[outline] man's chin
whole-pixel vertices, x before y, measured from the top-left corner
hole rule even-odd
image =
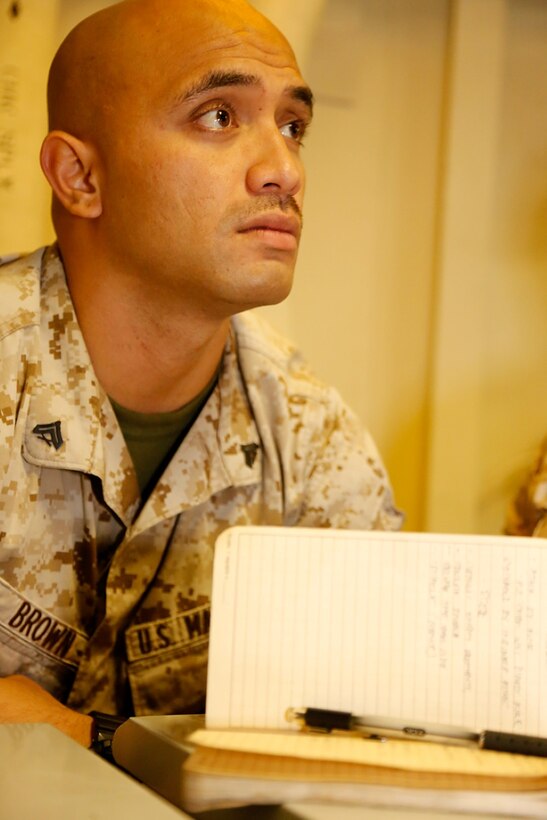
[[[258,307],[278,304],[288,297],[292,287],[294,271],[294,261],[240,258],[240,259],[211,280],[208,290],[211,306],[216,302],[217,306],[222,305],[221,309],[224,315],[231,313],[237,313]]]
[[[268,286],[248,288],[246,292],[239,294],[240,298],[236,300],[238,304],[236,309],[232,312],[237,313],[260,307],[271,306],[279,304],[285,300],[290,293],[292,286],[292,276],[289,281],[280,282],[274,283]]]
[[[255,306],[275,305],[284,301],[289,295],[292,289],[293,281],[293,274],[291,270],[290,274],[287,273],[283,276],[280,275],[268,281],[263,283],[262,287],[258,287],[253,295],[255,296]]]

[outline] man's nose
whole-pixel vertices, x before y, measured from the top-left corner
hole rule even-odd
[[[247,187],[254,194],[270,193],[295,196],[302,188],[304,180],[304,172],[298,144],[290,144],[276,125],[265,132],[266,128],[256,136],[247,173]]]

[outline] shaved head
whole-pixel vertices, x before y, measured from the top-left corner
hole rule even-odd
[[[84,19],[63,41],[51,66],[48,88],[50,130],[42,147],[41,164],[53,190],[53,220],[73,293],[86,278],[86,301],[98,283],[90,259],[123,284],[123,293],[146,294],[170,310],[175,303],[185,312],[192,303],[199,312],[224,317],[252,306],[281,300],[290,288],[301,228],[305,176],[300,148],[312,114],[312,95],[301,76],[292,48],[276,27],[244,0],[125,0]]]
[[[107,123],[111,114],[129,94],[133,97],[132,104],[139,105],[133,94],[137,88],[141,99],[145,99],[151,85],[158,86],[162,77],[190,66],[197,68],[194,53],[202,52],[204,42],[212,53],[217,44],[233,35],[235,44],[252,33],[260,38],[265,48],[272,51],[272,43],[280,52],[280,60],[295,64],[294,54],[285,38],[265,17],[244,0],[126,0],[100,11],[84,20],[72,30],[60,46],[51,66],[48,84],[49,128],[64,130],[82,139],[98,136]]]

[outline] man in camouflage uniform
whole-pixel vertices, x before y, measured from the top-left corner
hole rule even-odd
[[[173,713],[203,710],[213,547],[219,532],[235,524],[394,528],[400,524],[383,467],[372,441],[334,391],[317,382],[290,346],[244,310],[283,299],[290,289],[301,226],[303,179],[300,145],[311,116],[312,98],[283,36],[243,0],[228,4],[219,0],[130,0],[88,18],[67,37],[53,62],[48,89],[50,131],[42,149],[42,166],[53,190],[53,217],[59,243],[0,266],[2,369],[0,465],[0,720],[48,720],[89,746],[92,708],[119,714]],[[174,431],[167,443],[155,444],[166,428]]]

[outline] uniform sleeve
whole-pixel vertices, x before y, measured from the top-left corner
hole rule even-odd
[[[33,341],[36,328],[39,327],[39,285],[40,267],[43,249],[30,256],[19,259],[17,255],[0,258],[0,471],[5,471],[10,461],[15,443],[16,426],[21,407],[25,382],[29,373],[35,372],[37,365],[30,362],[34,349]]]
[[[9,337],[0,341],[0,471],[3,472],[7,469],[12,453],[18,409],[21,398],[21,385],[24,381],[26,364],[25,359],[21,352],[17,338]]]
[[[334,390],[332,404],[321,428],[314,437],[312,458],[304,493],[304,502],[300,518],[297,522],[299,526],[391,530],[400,529],[405,518],[395,506],[392,491],[386,471],[371,435],[364,429],[355,415],[342,401]]]

